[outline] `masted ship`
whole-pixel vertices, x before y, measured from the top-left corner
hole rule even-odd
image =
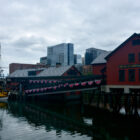
[[[3,69],[2,68],[0,63],[0,102],[1,101],[9,99],[8,98],[8,91],[6,89],[6,80],[3,73]],[[0,45],[0,62],[1,64],[1,43]]]

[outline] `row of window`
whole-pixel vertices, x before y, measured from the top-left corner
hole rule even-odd
[[[135,69],[132,69],[128,70],[128,80],[131,81],[135,81]],[[119,70],[119,81],[125,81],[125,70]],[[139,81],[140,79],[140,68],[139,70]]]
[[[135,54],[134,53],[130,53],[129,55],[128,53],[128,62],[130,63],[135,62]],[[140,60],[140,54],[139,52],[138,56],[139,62]]]

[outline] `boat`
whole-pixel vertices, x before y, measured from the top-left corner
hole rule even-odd
[[[8,91],[6,91],[4,81],[4,79],[0,79],[0,101],[4,101],[8,100]]]
[[[8,100],[8,96],[6,97],[0,97],[0,102],[6,102]]]
[[[4,102],[8,100],[8,91],[4,90],[3,87],[0,86],[0,102]]]
[[[1,89],[0,90],[0,102],[4,102],[8,100],[8,92],[4,91]]]

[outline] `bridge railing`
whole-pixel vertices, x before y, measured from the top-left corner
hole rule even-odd
[[[61,90],[69,88],[76,88],[80,88],[80,86],[78,87],[75,84],[78,83],[79,83],[79,85],[83,82],[87,82],[91,81],[102,80],[103,83],[102,76],[97,75],[93,75],[91,76],[64,76],[42,77],[7,77],[6,82],[7,80],[7,85],[9,88],[10,89],[15,90],[19,90],[20,86],[21,85],[22,85],[22,89],[23,91],[28,90],[32,90],[37,91],[38,88],[40,92],[42,90],[40,90],[41,88],[44,92],[44,89],[48,91],[52,88],[54,91],[56,87],[57,90]],[[64,85],[67,83],[71,86],[74,84],[74,87],[71,87]],[[50,89],[48,89],[49,87]]]
[[[64,83],[58,82],[60,83],[55,82],[55,85],[49,85],[49,87],[46,83],[46,86],[38,88],[32,88],[32,89],[30,88],[26,90],[25,89],[25,94],[29,95],[30,94],[36,94],[49,92],[60,91],[64,91],[76,89],[90,88],[100,86],[101,82],[101,80],[96,80],[92,81],[87,81],[79,82],[67,83],[69,82]],[[33,83],[35,84],[34,81]]]

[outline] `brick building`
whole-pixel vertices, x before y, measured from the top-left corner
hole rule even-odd
[[[92,65],[84,65],[82,68],[82,74],[85,75],[92,75],[93,73],[92,74],[93,69],[92,71]]]
[[[31,69],[44,68],[48,66],[41,64],[26,64],[16,63],[12,63],[10,64],[9,65],[9,74],[10,74],[17,70],[27,69]]]

